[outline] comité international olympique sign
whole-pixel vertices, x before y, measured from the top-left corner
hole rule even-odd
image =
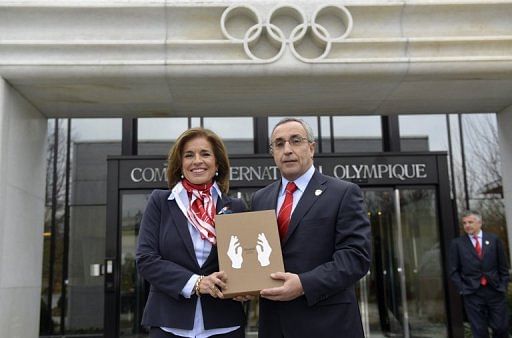
[[[446,158],[446,153],[402,154],[379,154],[348,155],[340,154],[316,154],[314,161],[316,168],[324,174],[337,178],[357,183],[362,186],[369,185],[431,184],[435,184],[438,180],[437,172],[439,157]],[[146,156],[128,157],[117,157],[109,157],[109,160],[120,160],[118,169],[119,179],[119,188],[123,189],[142,188],[167,188],[166,175],[167,164],[165,157],[150,157]],[[256,187],[262,187],[280,178],[279,171],[272,158],[268,155],[236,155],[230,157],[231,168],[230,175],[230,184],[231,188]]]

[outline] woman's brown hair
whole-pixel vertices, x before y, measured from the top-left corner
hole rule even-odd
[[[212,146],[218,168],[218,175],[214,178],[223,193],[227,193],[229,189],[229,177],[230,171],[229,161],[224,143],[219,136],[209,129],[201,128],[191,128],[182,133],[171,148],[168,155],[167,172],[168,187],[171,189],[182,179],[182,165],[183,149],[186,143],[191,140],[197,138],[205,138]]]

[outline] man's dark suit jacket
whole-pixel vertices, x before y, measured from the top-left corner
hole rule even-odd
[[[183,297],[180,293],[187,282],[193,274],[208,275],[219,270],[216,246],[213,246],[210,254],[202,267],[198,265],[186,218],[180,209],[175,200],[168,200],[170,190],[155,190],[151,195],[143,217],[140,229],[136,254],[136,260],[139,273],[151,284],[150,290],[143,316],[142,325],[149,327],[169,327],[183,329],[193,329],[197,297],[194,293],[190,299]],[[216,299],[208,295],[201,295],[201,301],[205,329],[209,329],[244,325],[244,315],[241,303],[236,301]],[[217,212],[226,205],[234,212],[240,212],[245,210],[245,205],[240,199],[236,199],[223,195],[222,199],[217,199]]]
[[[259,338],[278,337],[308,338],[333,337],[364,337],[359,310],[354,289],[355,283],[367,273],[370,266],[371,254],[370,227],[364,207],[361,191],[357,185],[326,176],[315,171],[292,215],[287,234],[282,244],[285,271],[298,274],[304,290],[304,295],[288,302],[278,302],[260,299]],[[255,193],[252,203],[252,210],[275,209],[281,182],[280,180]]]
[[[449,271],[451,279],[461,295],[473,294],[480,286],[480,278],[482,274],[487,278],[488,286],[500,292],[506,293],[509,277],[508,266],[503,245],[497,236],[491,233],[486,232],[482,232],[482,242],[483,258],[479,259],[474,246],[470,238],[466,234],[454,239],[451,244],[450,251],[450,264]]]

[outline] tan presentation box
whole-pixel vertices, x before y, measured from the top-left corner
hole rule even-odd
[[[281,247],[276,219],[275,210],[260,211],[217,215],[215,220],[218,254],[220,270],[226,271],[228,278],[227,289],[224,293],[225,297],[230,298],[238,295],[249,294],[257,295],[261,289],[282,286],[283,282],[270,279],[270,273],[284,270]]]

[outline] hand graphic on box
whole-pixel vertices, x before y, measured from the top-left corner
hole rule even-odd
[[[230,258],[232,263],[232,267],[235,269],[240,269],[243,261],[242,253],[243,249],[240,244],[237,236],[232,235],[230,239],[230,241],[227,253],[228,257]]]
[[[259,235],[258,233],[258,238],[256,248],[258,255],[258,260],[260,263],[262,267],[270,265],[270,261],[269,260],[272,250],[264,233],[260,233]]]
[[[243,261],[243,255],[242,257],[243,249],[236,235],[231,235],[230,241],[228,249],[227,254],[231,261],[233,269],[241,269]],[[256,249],[258,257],[259,262],[262,267],[270,265],[270,257],[272,249],[264,233],[260,233],[257,240]]]

